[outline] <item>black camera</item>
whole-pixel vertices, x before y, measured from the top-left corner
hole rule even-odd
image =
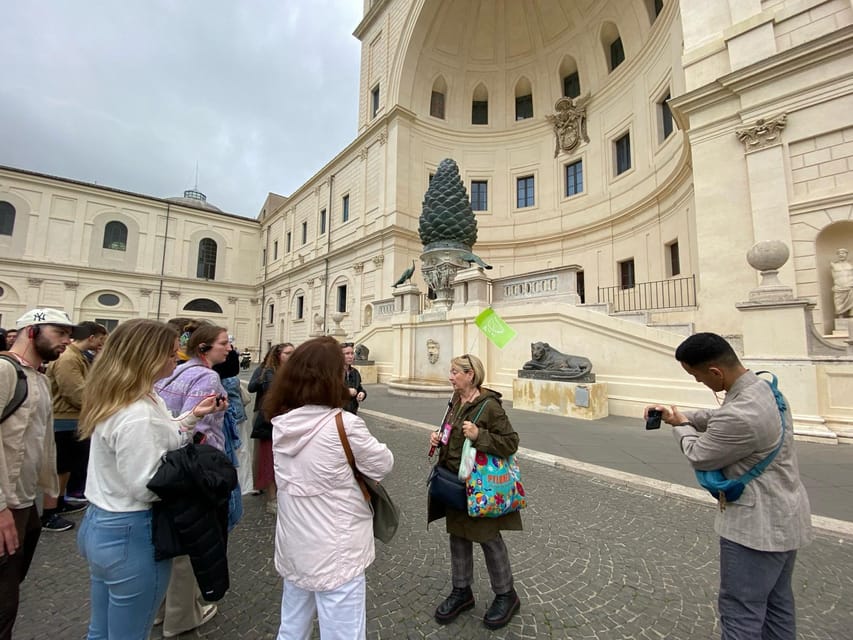
[[[655,409],[649,409],[647,412],[645,427],[646,430],[652,430],[661,428],[662,411]]]

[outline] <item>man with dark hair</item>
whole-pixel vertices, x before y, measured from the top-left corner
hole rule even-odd
[[[60,485],[60,493],[57,500],[46,495],[43,503],[42,530],[54,532],[68,531],[74,527],[74,523],[62,516],[84,510],[88,503],[79,499],[66,499],[64,494],[72,474],[84,477],[89,455],[89,440],[82,441],[78,439],[77,426],[81,408],[83,391],[90,364],[85,354],[88,350],[98,348],[106,334],[106,329],[98,323],[86,321],[78,325],[71,343],[58,359],[50,364],[47,370],[47,376],[50,383],[54,417],[53,428],[56,450],[57,469]]]
[[[790,410],[786,406],[783,417],[771,387],[767,382],[743,366],[729,343],[721,336],[711,333],[698,333],[688,338],[677,348],[675,356],[687,373],[716,393],[726,391],[725,398],[718,409],[682,412],[676,407],[647,407],[661,410],[663,421],[673,426],[673,434],[694,469],[702,471],[721,470],[727,479],[739,478],[774,451],[783,437],[781,448],[763,472],[748,483],[743,493],[735,502],[721,501],[714,528],[720,536],[720,590],[718,602],[723,640],[743,640],[759,638],[794,639],[796,635],[794,599],[791,584],[797,549],[809,543],[812,537],[809,500],[799,475]]]

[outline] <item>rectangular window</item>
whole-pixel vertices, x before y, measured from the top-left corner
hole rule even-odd
[[[437,91],[431,91],[430,111],[430,115],[437,118],[444,119],[445,117],[445,94]]]
[[[118,319],[97,319],[97,317],[94,321],[99,324],[104,326],[107,330],[110,333],[116,329],[119,323]]]
[[[304,296],[299,294],[296,298],[296,319],[304,319]]]
[[[516,97],[516,121],[532,118],[533,116],[533,109],[532,94]]]
[[[615,166],[615,174],[620,175],[631,168],[630,134],[626,133],[614,142]]]
[[[517,178],[517,208],[532,207],[535,203],[534,189],[535,185],[534,176],[525,176]]]
[[[580,84],[578,71],[566,76],[563,80],[563,93],[565,97],[574,98],[578,97],[580,94]]]
[[[471,183],[471,206],[473,211],[486,211],[488,208],[488,197],[487,193],[488,189],[488,182],[484,180],[473,180]]]
[[[585,304],[585,278],[584,271],[578,271],[576,275],[576,279],[577,291],[581,304]]]
[[[612,42],[610,46],[610,62],[611,71],[613,71],[624,61],[625,57],[624,50],[621,38],[618,38]]]
[[[341,313],[347,312],[347,285],[341,285],[337,287],[337,311]]]
[[[472,101],[472,124],[477,125],[484,125],[488,124],[488,101]]]
[[[371,92],[371,117],[376,117],[379,110],[380,98],[380,89],[378,84]]]
[[[670,94],[668,91],[667,93],[658,104],[660,117],[661,133],[661,141],[666,139],[673,133],[673,120],[672,113],[668,104],[670,98]]]
[[[326,215],[327,213],[325,208],[320,211],[320,222],[319,226],[320,230],[320,235],[325,234],[326,230]]]
[[[578,194],[583,192],[583,164],[582,159],[565,166],[565,181],[566,185],[565,190],[565,195],[570,196]]]
[[[678,240],[677,240],[667,245],[667,272],[669,277],[680,275],[680,261]]]
[[[348,194],[342,197],[342,221],[347,222],[349,218],[349,202],[350,198]]]
[[[292,236],[291,232],[288,231],[286,234],[286,246],[285,250],[288,254],[291,250],[292,244],[291,239],[292,241]]]
[[[278,256],[279,246],[279,241],[275,239],[273,247],[273,260],[277,260]]]
[[[620,285],[621,289],[629,289],[635,287],[635,270],[634,259],[633,258],[620,262],[619,261]]]
[[[308,225],[307,221],[303,221],[301,227],[301,241],[302,245],[306,244],[307,242],[307,233]]]
[[[268,307],[268,313],[267,324],[272,325],[274,321],[275,305],[271,303]]]

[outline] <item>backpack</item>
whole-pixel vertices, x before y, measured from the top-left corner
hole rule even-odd
[[[25,373],[17,359],[12,356],[0,353],[0,358],[9,362],[15,369],[17,376],[17,380],[14,392],[8,404],[4,407],[0,416],[0,423],[4,422],[11,415],[22,405],[27,398],[28,394],[28,384]]]

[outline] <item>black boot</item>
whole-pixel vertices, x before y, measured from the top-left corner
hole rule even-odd
[[[499,629],[507,625],[513,616],[520,608],[520,600],[514,589],[504,594],[497,594],[487,611],[483,619],[484,625],[490,629],[494,630]]]
[[[471,609],[475,606],[475,600],[470,586],[463,588],[453,588],[451,593],[437,608],[435,612],[435,620],[441,624],[448,624],[454,620],[464,611]]]

